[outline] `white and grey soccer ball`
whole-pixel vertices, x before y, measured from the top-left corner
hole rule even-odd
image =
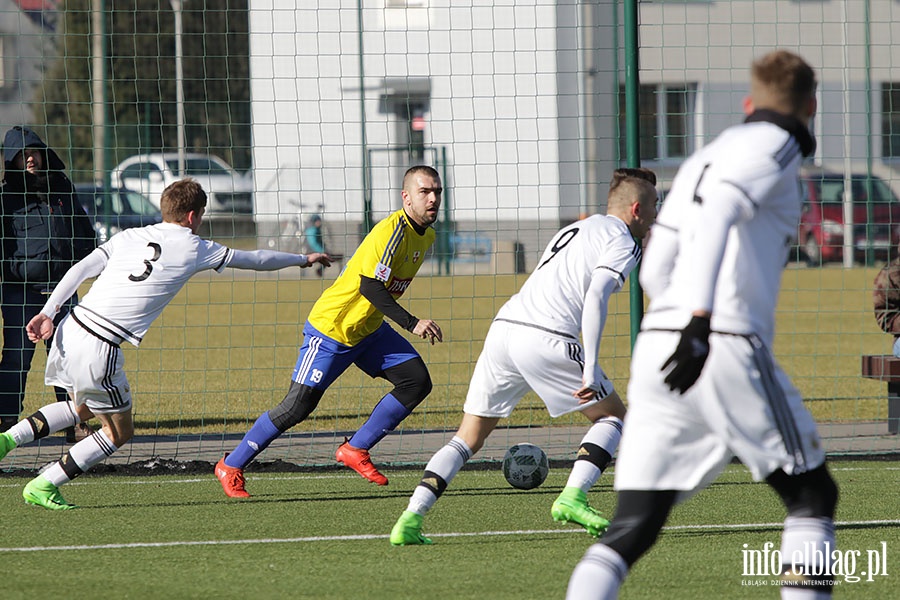
[[[549,472],[549,462],[546,453],[538,446],[528,443],[522,443],[511,446],[506,452],[502,464],[502,470],[505,478],[513,487],[526,490],[536,488],[544,482]]]

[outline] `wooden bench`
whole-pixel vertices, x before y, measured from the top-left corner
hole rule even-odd
[[[888,432],[896,435],[900,430],[900,359],[891,355],[862,355],[861,373],[863,377],[874,379],[887,382],[888,390]]]

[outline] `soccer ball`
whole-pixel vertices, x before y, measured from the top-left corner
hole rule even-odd
[[[541,485],[545,480],[549,472],[549,463],[547,455],[540,447],[529,443],[521,443],[512,446],[506,452],[502,464],[502,470],[505,478],[512,486],[521,489],[534,489]]]

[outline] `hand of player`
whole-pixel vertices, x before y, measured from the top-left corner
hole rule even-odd
[[[326,267],[330,266],[333,261],[332,257],[326,253],[308,253],[307,258],[308,263],[306,266],[308,267],[318,263]]]
[[[429,339],[432,345],[434,345],[435,341],[442,342],[442,332],[439,326],[434,321],[426,319],[420,319],[411,333],[423,339]]]
[[[598,391],[589,386],[585,386],[573,392],[573,396],[578,399],[578,403],[579,405],[588,403],[597,399],[599,395]]]
[[[35,317],[31,319],[25,328],[28,338],[34,343],[47,340],[53,335],[54,325],[53,320],[42,313],[38,313]]]
[[[682,394],[692,387],[699,377],[709,354],[710,317],[693,316],[687,326],[682,330],[680,340],[674,352],[662,366],[661,371],[665,371],[669,366],[673,365],[670,371],[664,380],[671,390],[677,390]]]

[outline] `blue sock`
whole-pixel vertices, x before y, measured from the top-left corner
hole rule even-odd
[[[224,462],[227,466],[242,469],[248,464],[274,440],[282,433],[272,422],[266,411],[256,421],[239,444],[226,458]]]
[[[399,402],[392,394],[388,393],[381,400],[374,409],[370,417],[350,439],[349,444],[354,447],[368,450],[376,444],[409,415],[412,412]]]

